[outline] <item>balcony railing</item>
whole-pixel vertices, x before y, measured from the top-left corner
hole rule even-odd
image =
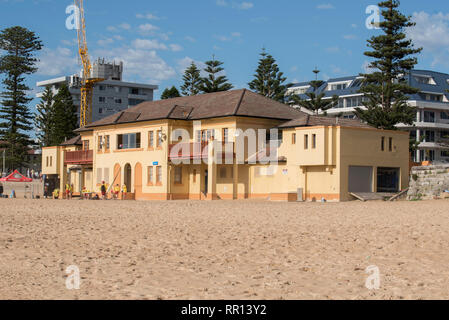
[[[171,144],[169,147],[169,160],[192,160],[199,159],[203,160],[208,158],[209,148],[209,142],[202,142],[200,143],[187,143]],[[234,143],[217,142],[217,148],[221,147],[221,155],[224,159],[226,155],[234,157]],[[174,150],[175,146],[178,146],[178,151]]]
[[[93,150],[83,150],[81,151],[66,151],[65,154],[65,164],[92,164],[93,162]]]

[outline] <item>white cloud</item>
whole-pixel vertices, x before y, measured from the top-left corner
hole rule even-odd
[[[346,34],[348,35],[344,35],[343,38],[347,40],[354,40],[358,38],[356,35],[352,34]]]
[[[131,29],[131,25],[127,23],[123,23],[119,25],[119,28],[126,30],[130,30]]]
[[[150,13],[146,13],[148,14],[136,14],[136,17],[140,19],[157,20],[161,19],[159,17],[154,15]]]
[[[184,39],[192,43],[195,43],[196,41],[196,39],[195,38],[190,36],[186,36]]]
[[[143,24],[138,27],[140,32],[144,33],[148,33],[153,32],[159,30],[159,28],[158,27],[148,23],[147,24]]]
[[[37,75],[53,76],[61,76],[69,74],[76,73],[78,68],[77,52],[64,47],[59,47],[55,49],[44,48],[39,56],[39,60],[37,64],[38,70]]]
[[[161,43],[157,40],[143,39],[137,39],[132,42],[133,47],[137,49],[152,50],[167,50],[168,48],[165,44]]]
[[[97,44],[101,46],[106,46],[110,44],[114,43],[114,39],[110,38],[106,38],[108,39],[101,39],[97,41]]]
[[[422,11],[420,12],[415,12],[412,18],[416,25],[415,27],[410,28],[407,32],[408,37],[413,40],[416,47],[423,47],[424,49],[423,53],[431,55],[433,59],[432,66],[440,64],[443,65],[449,65],[449,14],[438,13],[436,14],[430,14]]]
[[[315,8],[322,10],[328,10],[335,9],[335,8],[332,4],[328,3],[324,4],[317,5],[317,7]]]
[[[185,71],[191,64],[193,62],[196,64],[197,68],[201,70],[201,76],[204,77],[207,75],[203,70],[206,66],[204,62],[198,61],[187,56],[182,59],[178,60],[177,62],[178,68],[177,66],[178,71],[180,74],[184,74]]]
[[[135,81],[156,82],[167,80],[176,77],[176,71],[170,66],[159,56],[155,50],[149,50],[133,47],[120,47],[109,50],[99,50],[95,52],[95,55],[104,57],[108,60],[113,61],[124,61],[124,76],[129,80]]]
[[[224,42],[231,41],[236,38],[239,38],[243,35],[239,32],[233,32],[229,35],[215,35],[214,37],[220,41]]]
[[[216,0],[216,5],[218,6],[225,7],[230,6],[235,9],[244,10],[248,10],[253,8],[254,7],[254,3],[252,2],[242,1],[244,2],[238,2],[232,1],[234,2],[229,2],[226,0]]]
[[[174,52],[178,52],[183,50],[183,47],[177,44],[170,44],[169,46],[172,51]]]

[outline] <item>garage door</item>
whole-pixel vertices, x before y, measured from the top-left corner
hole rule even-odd
[[[373,167],[355,166],[349,166],[349,191],[354,193],[361,192],[368,193],[372,192],[373,180]]]
[[[377,182],[378,192],[396,193],[400,191],[399,183],[400,173],[400,168],[378,168],[377,171]]]

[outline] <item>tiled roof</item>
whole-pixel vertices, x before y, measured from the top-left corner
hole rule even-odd
[[[69,146],[78,145],[82,145],[81,136],[79,135],[75,137],[69,140],[68,140],[61,144],[61,146]]]
[[[290,128],[301,127],[324,126],[335,126],[350,127],[369,128],[373,128],[373,127],[358,120],[352,119],[344,119],[328,117],[320,116],[306,115],[296,119],[292,120],[282,124],[277,128]]]
[[[93,123],[85,128],[80,128],[77,132],[100,126],[166,119],[199,120],[213,118],[235,116],[288,120],[297,118],[304,114],[300,111],[288,106],[245,89],[213,93],[187,97],[183,97],[142,103],[136,106]]]

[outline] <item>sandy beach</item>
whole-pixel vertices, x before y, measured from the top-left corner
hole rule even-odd
[[[410,202],[332,203],[278,203],[258,201],[178,202],[148,202],[17,200],[0,200],[0,299],[449,299],[449,201]],[[80,271],[81,281],[80,290],[67,290],[66,285],[66,267],[76,265]],[[365,271],[368,266],[377,266],[380,271],[380,290],[369,290],[364,286],[368,275]]]

